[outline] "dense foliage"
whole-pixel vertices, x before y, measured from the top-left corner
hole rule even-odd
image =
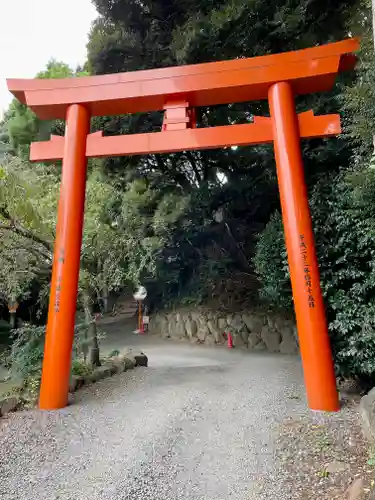
[[[362,41],[356,81],[344,87],[339,97],[343,107],[346,138],[346,148],[352,150],[349,164],[339,162],[339,171],[322,173],[311,184],[311,195],[310,200],[321,275],[321,283],[326,304],[332,343],[338,374],[345,376],[351,375],[363,378],[373,378],[375,371],[374,303],[375,299],[374,253],[375,243],[374,222],[375,204],[374,196],[375,166],[373,130],[375,104],[373,83],[375,65],[369,13],[364,5],[353,20],[353,30],[362,33]],[[260,236],[254,261],[261,281],[260,293],[266,301],[278,307],[292,307],[292,300],[285,245],[282,236],[282,226],[279,214],[274,214]]]
[[[344,376],[351,375],[370,377],[375,371],[375,249],[374,245],[375,233],[375,169],[365,168],[322,180],[315,186],[311,199],[311,204],[323,290],[338,373]],[[262,283],[262,294],[265,299],[280,307],[291,307],[292,301],[285,245],[282,236],[283,230],[280,216],[276,213],[262,233],[259,241],[255,260]]]
[[[225,303],[242,299],[254,300],[257,288],[252,261],[258,232],[263,228],[278,205],[278,198],[272,148],[259,146],[252,148],[238,148],[127,159],[110,159],[103,162],[103,170],[111,178],[127,186],[140,179],[146,179],[152,191],[152,198],[169,198],[172,194],[186,200],[186,212],[174,222],[175,210],[168,214],[169,223],[161,240],[152,240],[155,261],[151,268],[154,273],[142,272],[142,279],[158,292],[157,301],[163,304],[175,300],[208,300],[214,296]],[[220,6],[209,0],[199,0],[186,2],[103,0],[95,0],[100,15],[92,29],[88,47],[88,66],[91,72],[101,74],[240,57],[252,56],[309,46],[345,37],[354,1],[343,2],[339,10],[335,2],[305,1],[276,1],[269,3],[255,0],[222,2]],[[341,141],[331,142],[316,140],[304,145],[308,178],[328,168],[337,169],[342,163],[347,164],[350,152]],[[267,115],[268,109],[264,102],[235,104],[198,109],[198,121],[201,126],[250,122],[254,114]],[[161,113],[144,114],[97,119],[94,125],[109,134],[160,130]],[[299,99],[299,107],[313,106],[316,112],[337,110],[338,104],[334,94]],[[138,228],[138,241],[149,242],[149,228],[141,224]],[[334,12],[335,24],[331,21]]]
[[[253,56],[302,48],[345,38],[349,33],[362,35],[362,48],[357,72],[340,78],[333,92],[297,98],[296,103],[299,110],[313,109],[316,114],[343,111],[345,133],[341,138],[304,141],[302,145],[315,229],[321,272],[338,373],[370,377],[375,371],[375,352],[373,314],[374,204],[372,194],[375,181],[371,162],[375,113],[374,74],[370,3],[366,0],[346,0],[339,3],[333,0],[225,0],[219,3],[211,0],[92,0],[99,12],[89,37],[87,65],[74,71],[59,61],[53,61],[37,76],[44,78],[100,74]],[[212,151],[183,152],[178,154],[98,160],[89,164],[86,210],[80,281],[80,303],[90,324],[93,308],[107,309],[109,296],[141,282],[147,286],[153,307],[163,307],[172,303],[211,302],[222,307],[239,308],[246,302],[261,302],[268,307],[293,308],[286,253],[281,226],[280,210],[272,146],[258,146],[250,148],[236,147]],[[0,301],[16,300],[33,306],[43,321],[50,274],[52,245],[54,234],[57,192],[60,178],[58,166],[29,166],[26,161],[31,140],[63,133],[64,125],[61,121],[41,122],[23,105],[14,100],[0,125],[0,235],[5,243],[0,250]],[[198,127],[250,122],[255,114],[267,116],[269,112],[265,102],[253,102],[198,109]],[[162,112],[94,118],[91,128],[112,135],[161,130]]]

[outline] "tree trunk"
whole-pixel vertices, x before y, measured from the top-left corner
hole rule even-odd
[[[102,296],[103,304],[103,311],[104,313],[108,313],[109,310],[108,305],[108,289],[105,287],[103,287],[103,298]]]
[[[107,272],[108,264],[105,258],[104,263],[100,258],[98,261],[98,265],[99,277],[101,285],[101,289],[98,295],[98,298],[101,305],[101,311],[104,313],[108,313],[109,294],[107,282]]]
[[[100,359],[100,353],[98,340],[97,335],[97,327],[95,318],[93,317],[92,304],[92,300],[89,294],[85,292],[84,297],[84,301],[85,321],[88,327],[88,337],[92,339],[92,342],[89,355],[89,361],[92,366],[101,366]]]
[[[107,269],[108,265],[106,260],[103,265],[102,274],[102,288],[103,298],[102,296],[103,304],[103,311],[104,313],[108,313],[108,302],[109,294],[107,282]]]
[[[98,340],[97,335],[97,328],[95,318],[90,325],[90,333],[92,337],[92,346],[90,350],[90,361],[91,365],[96,367],[101,366],[100,357],[100,352]]]
[[[10,312],[10,324],[12,329],[15,329],[16,327],[16,312]]]

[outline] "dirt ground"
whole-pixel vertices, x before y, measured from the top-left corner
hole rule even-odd
[[[276,453],[281,465],[279,478],[290,492],[290,500],[375,500],[375,463],[371,461],[372,455],[369,444],[363,437],[359,420],[359,397],[354,396],[344,398],[342,410],[336,414],[320,414],[288,420],[281,425],[276,446]]]

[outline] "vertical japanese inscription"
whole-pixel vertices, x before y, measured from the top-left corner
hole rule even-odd
[[[65,252],[64,248],[60,248],[58,252],[57,265],[57,271],[56,290],[54,306],[54,310],[57,314],[60,310],[60,298],[61,294],[62,282],[63,266],[65,262]]]
[[[311,267],[309,263],[308,248],[306,243],[304,234],[300,234],[300,251],[304,273],[305,287],[308,299],[308,304],[310,308],[315,308],[315,300],[313,295],[312,284]]]

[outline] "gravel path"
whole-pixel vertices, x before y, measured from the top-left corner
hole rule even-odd
[[[76,394],[74,404],[59,412],[20,412],[0,421],[0,499],[5,500],[27,499],[102,500],[163,500],[194,499],[225,500],[229,499],[248,500],[289,499],[288,491],[281,491],[275,460],[274,447],[280,425],[286,418],[305,414],[305,400],[299,361],[295,358],[262,354],[250,354],[241,351],[168,343],[133,336],[132,343],[142,342],[150,361],[148,369],[141,368],[100,382]]]

